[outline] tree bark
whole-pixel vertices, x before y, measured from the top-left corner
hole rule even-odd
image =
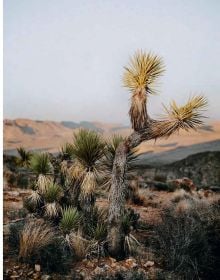
[[[127,157],[130,150],[138,146],[142,141],[149,140],[156,137],[155,130],[153,134],[153,128],[157,121],[152,120],[148,120],[146,127],[140,131],[136,131],[129,136],[124,142],[120,144],[116,151],[116,153],[113,165],[112,175],[111,182],[111,186],[109,198],[110,206],[109,204],[108,227],[108,246],[109,252],[113,257],[119,258],[124,256],[124,245],[125,235],[122,228],[122,220],[125,210],[125,198],[127,187],[126,181],[127,165]]]

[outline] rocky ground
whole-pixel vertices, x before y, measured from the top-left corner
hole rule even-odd
[[[30,190],[10,187],[6,184],[4,184],[4,279],[19,279],[23,280],[28,279],[56,280],[75,279],[83,280],[104,279],[113,279],[111,275],[118,275],[119,279],[133,279],[134,275],[137,275],[137,279],[179,279],[172,275],[167,274],[165,278],[165,273],[161,268],[160,262],[155,257],[151,251],[146,250],[146,248],[140,246],[139,251],[136,257],[129,257],[122,261],[116,261],[116,259],[108,257],[97,259],[85,259],[79,262],[73,262],[70,270],[67,275],[51,274],[49,275],[43,271],[41,266],[37,263],[31,265],[22,263],[18,261],[17,257],[10,255],[10,251],[8,245],[9,226],[23,219],[27,214],[23,207],[23,198],[27,196],[30,192]],[[132,208],[140,215],[140,224],[143,223],[149,226],[160,222],[161,213],[171,204],[174,194],[173,192],[151,190],[147,189],[140,189],[140,195],[145,197],[144,204],[142,205],[137,205],[131,202],[126,205]],[[144,242],[151,237],[151,232],[140,228],[136,231],[134,231],[134,236],[140,243]],[[96,202],[98,207],[103,208],[108,208],[108,202],[107,198],[99,197]],[[207,199],[212,199],[220,196],[210,191],[207,195]],[[110,278],[101,278],[102,274]],[[125,278],[119,278],[121,274]],[[199,195],[206,195],[205,192]]]

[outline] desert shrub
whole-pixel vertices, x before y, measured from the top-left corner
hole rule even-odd
[[[105,208],[103,208],[99,209],[99,208],[95,206],[90,213],[90,215],[86,215],[85,213],[82,213],[83,216],[82,217],[83,222],[81,225],[81,227],[84,233],[89,236],[92,237],[94,236],[92,234],[98,224],[102,224],[105,225],[107,221],[108,210]]]
[[[21,219],[26,217],[27,213],[26,209],[23,208],[15,210],[7,211],[7,215],[10,221],[11,219],[11,221],[14,220]]]
[[[171,180],[173,181],[168,181],[167,183],[168,187],[168,191],[170,192],[174,192],[177,188],[177,183],[176,185],[175,181]]]
[[[66,233],[68,233],[74,229],[77,229],[80,222],[81,218],[80,214],[76,208],[69,206],[70,207],[65,207],[65,208],[61,210],[62,216],[60,223],[60,228]]]
[[[53,228],[42,220],[40,219],[34,219],[27,221],[22,230],[20,234],[20,240],[19,245],[20,243],[19,257],[23,259],[26,259],[31,256],[35,254],[40,250],[50,244],[53,243],[55,237],[55,233]]]
[[[219,207],[214,206],[195,200],[191,200],[189,205],[185,211],[175,211],[173,206],[163,213],[161,223],[153,228],[155,233],[152,245],[155,250],[155,252],[162,261],[166,269],[179,275],[180,279],[219,279],[220,271],[217,264],[220,260],[220,256],[215,249],[220,246],[219,231],[220,233],[220,214]]]
[[[167,183],[159,182],[155,181],[154,183],[153,181],[153,186],[155,190],[162,191],[168,191],[169,188]]]
[[[26,221],[22,220],[11,224],[9,228],[10,232],[9,233],[8,240],[9,246],[12,251],[12,253],[18,253],[19,249],[20,234],[24,227],[25,222]]]
[[[173,194],[171,201],[175,203],[177,203],[183,200],[192,200],[193,198],[191,194],[187,193],[184,189],[179,189],[181,190],[176,190]]]
[[[98,223],[95,228],[94,227],[91,231],[91,234],[92,238],[93,238],[98,241],[100,241],[104,240],[107,236],[107,225],[105,224],[100,224]]]
[[[29,186],[29,180],[27,175],[21,174],[17,176],[17,185],[20,189],[21,188],[27,189]]]
[[[67,242],[64,238],[60,237],[56,237],[52,243],[46,246],[39,251],[38,255],[33,257],[32,260],[33,263],[40,263],[42,266],[43,270],[48,272],[49,273],[55,273],[53,272],[65,274],[69,270],[72,263],[73,257],[73,255]]]
[[[8,172],[7,177],[7,182],[9,186],[10,187],[11,187],[15,186],[17,178],[15,174],[10,172]]]
[[[165,183],[167,179],[167,176],[162,174],[156,174],[154,177],[154,181],[161,182]]]
[[[76,234],[72,232],[69,236],[69,243],[73,251],[73,254],[76,260],[81,260],[85,258],[89,251],[90,243],[89,241],[82,237],[82,236],[79,232]]]

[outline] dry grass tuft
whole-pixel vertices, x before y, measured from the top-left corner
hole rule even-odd
[[[48,185],[49,184],[52,182],[52,179],[49,177],[45,175],[41,174],[38,176],[37,185],[38,189],[41,194],[44,194],[46,190],[46,188]]]
[[[182,200],[186,200],[186,199],[190,200],[194,198],[193,197],[190,193],[186,192],[184,189],[181,189],[177,190],[173,193],[171,201],[175,203],[177,203],[181,201]]]
[[[22,258],[27,258],[38,252],[41,249],[50,244],[54,241],[55,237],[54,229],[48,224],[43,221],[44,220],[38,219],[39,220],[34,219],[29,221],[25,224],[24,228],[21,233],[20,238],[20,246],[19,257]]]
[[[82,179],[82,178],[85,174],[85,169],[82,164],[78,161],[75,161],[73,165],[68,169],[68,177],[74,180],[78,180]]]
[[[28,198],[29,202],[35,207],[39,205],[41,203],[42,199],[38,191],[32,191],[29,197]]]
[[[95,189],[96,189],[97,183],[96,176],[94,172],[88,171],[90,172],[87,172],[82,182],[81,187],[81,194],[82,196],[86,196],[91,194],[94,193]]]
[[[48,203],[44,206],[45,212],[44,211],[45,216],[49,217],[50,218],[54,218],[58,217],[61,210],[61,209],[60,205],[56,202],[51,202],[53,203]]]
[[[77,234],[73,233],[72,232],[69,236],[69,241],[70,245],[73,250],[74,254],[77,259],[77,260],[81,260],[85,258],[89,251],[90,243],[88,240],[84,239],[80,233],[78,232]]]

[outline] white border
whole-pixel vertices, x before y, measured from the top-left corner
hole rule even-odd
[[[0,180],[1,192],[0,190],[1,196],[0,202],[1,206],[1,254],[1,266],[0,264],[1,272],[1,276],[0,278],[3,279],[3,0],[0,0],[0,77],[0,104],[1,108],[0,109],[0,116],[1,120],[0,123],[1,137],[0,144],[1,152],[0,171],[1,173]]]

